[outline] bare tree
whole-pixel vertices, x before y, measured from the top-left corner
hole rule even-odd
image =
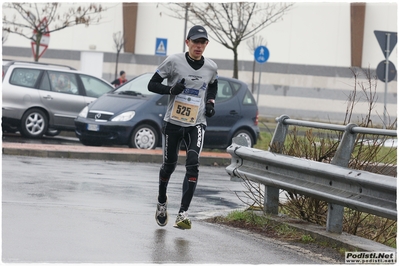
[[[81,24],[88,26],[99,22],[101,18],[100,13],[106,10],[101,5],[90,3],[81,6],[75,5],[67,9],[64,13],[60,14],[59,9],[62,3],[28,3],[6,2],[3,5],[3,31],[10,33],[17,34],[26,38],[36,43],[35,59],[36,63],[39,59],[39,50],[42,39],[46,34],[64,29],[73,26]],[[13,11],[11,16],[8,16],[7,9]],[[42,23],[44,20],[46,23]]]
[[[267,42],[264,41],[262,36],[257,36],[253,35],[251,39],[247,41],[247,45],[252,55],[253,54],[254,56],[255,51],[258,46],[267,46]],[[255,69],[256,63],[255,59],[253,59],[253,63],[252,80],[252,86],[251,91],[253,94],[255,90],[254,87],[255,82],[254,81],[255,73]]]
[[[7,41],[8,37],[8,35],[9,33],[3,29],[2,34],[2,44],[3,44]]]
[[[113,38],[116,50],[117,50],[116,59],[115,76],[115,80],[118,76],[118,66],[119,56],[122,49],[125,43],[125,38],[124,34],[120,33],[122,32],[120,31],[113,34]]]
[[[252,37],[266,27],[282,19],[284,13],[292,7],[292,3],[243,2],[218,3],[190,3],[190,5],[183,3],[165,4],[164,6],[172,12],[169,16],[181,19],[186,19],[193,24],[199,24],[208,28],[214,34],[210,34],[210,38],[221,44],[232,51],[234,55],[234,68],[233,77],[238,79],[238,48],[241,42]],[[185,17],[187,8],[188,14],[187,18]]]

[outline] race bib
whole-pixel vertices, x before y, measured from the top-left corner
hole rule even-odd
[[[171,115],[171,118],[174,120],[189,124],[195,124],[195,123],[197,119],[201,98],[195,97],[191,95],[177,95],[175,98]]]

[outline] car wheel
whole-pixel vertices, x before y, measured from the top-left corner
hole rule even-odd
[[[52,129],[48,129],[46,133],[44,134],[47,136],[56,136],[60,134],[61,132],[60,130]]]
[[[43,136],[45,132],[47,132],[48,125],[48,121],[47,117],[44,112],[39,109],[31,109],[26,112],[23,116],[21,120],[21,134],[26,137],[31,138],[39,138]]]
[[[249,147],[253,147],[254,139],[253,141],[253,136],[246,130],[238,130],[233,136],[233,138],[237,137],[241,137],[245,138],[248,143]],[[230,144],[232,142],[231,140]]]
[[[152,126],[148,125],[141,125],[135,129],[130,139],[129,146],[130,148],[147,149],[154,149],[157,147],[158,139],[158,134],[157,132]]]

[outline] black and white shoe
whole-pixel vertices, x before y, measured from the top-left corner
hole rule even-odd
[[[157,203],[157,208],[155,216],[156,221],[159,226],[164,226],[166,225],[168,221],[167,204],[167,199],[165,203]]]

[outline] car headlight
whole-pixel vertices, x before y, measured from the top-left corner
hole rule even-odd
[[[86,118],[88,114],[88,106],[84,107],[78,115],[78,117],[81,117]]]
[[[128,121],[134,117],[135,115],[135,111],[127,111],[129,112],[125,112],[113,118],[111,121]]]

